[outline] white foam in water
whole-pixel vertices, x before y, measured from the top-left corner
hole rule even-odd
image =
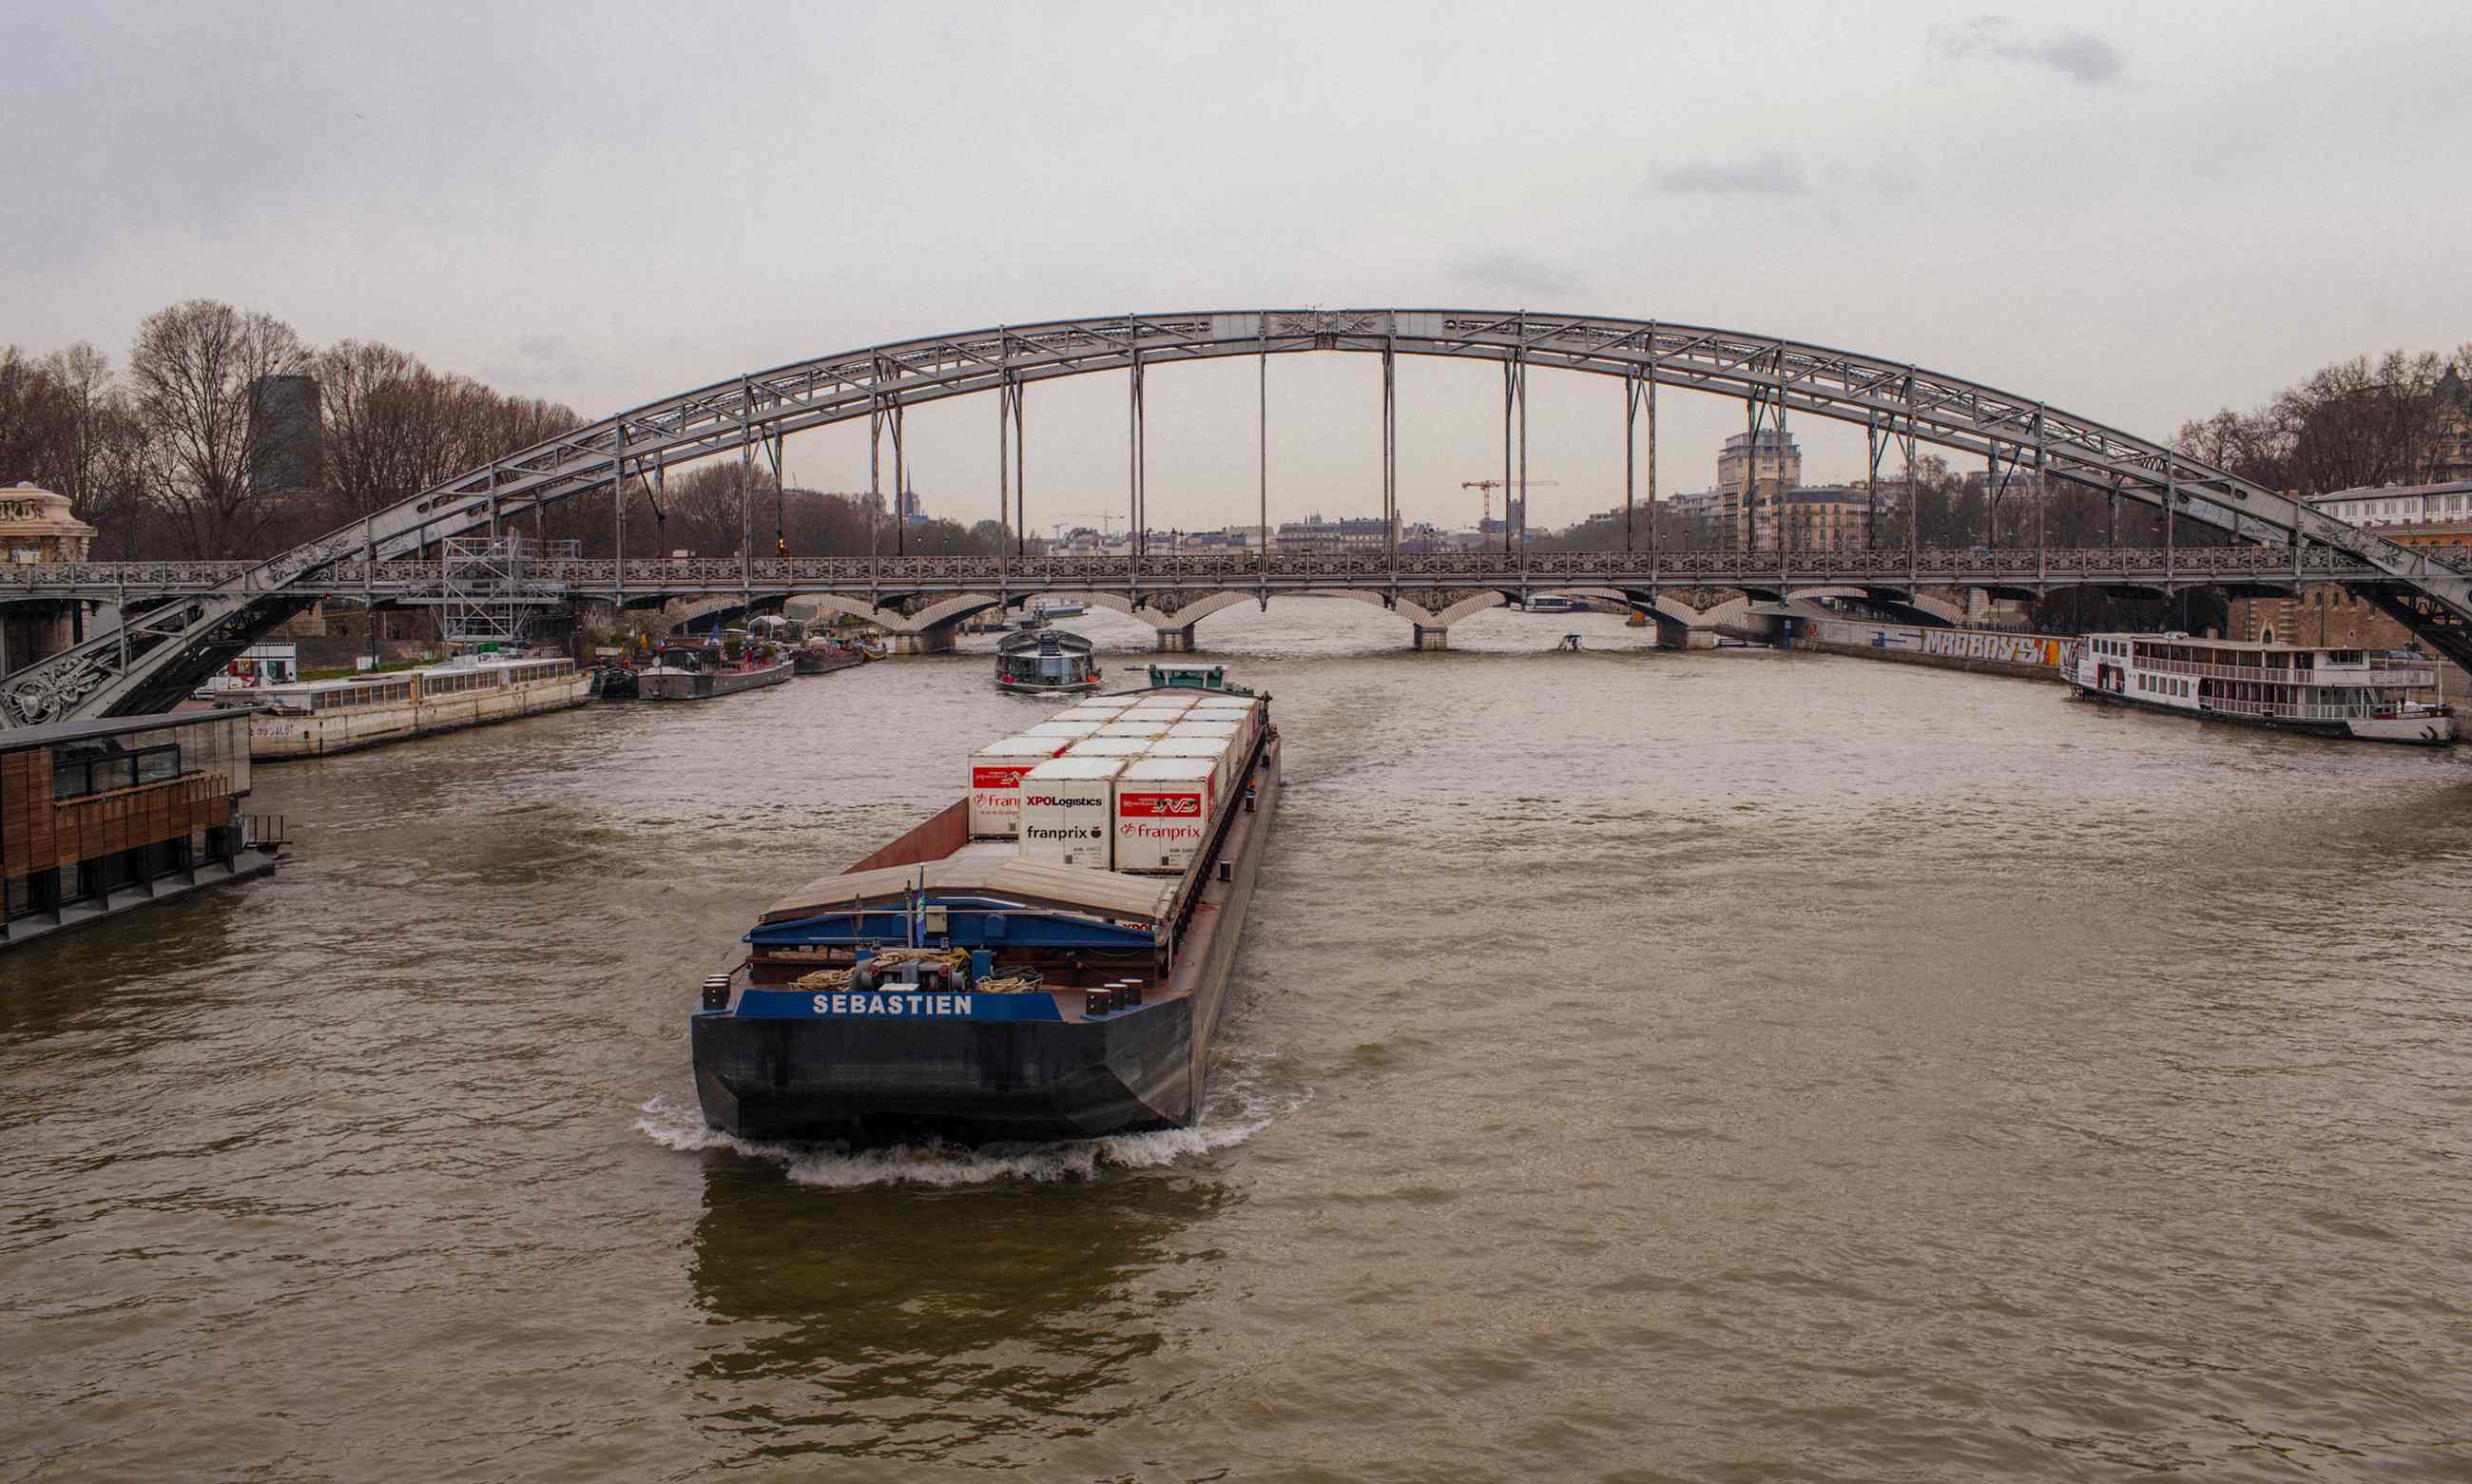
[[[963,1148],[931,1143],[854,1151],[843,1145],[751,1142],[707,1127],[697,1109],[676,1107],[664,1095],[644,1103],[635,1127],[661,1146],[687,1153],[724,1148],[747,1157],[781,1163],[791,1183],[829,1189],[895,1185],[956,1187],[1015,1181],[1049,1182],[1094,1179],[1103,1169],[1150,1169],[1243,1142],[1270,1123],[1276,1114],[1303,1103],[1301,1095],[1277,1107],[1248,1085],[1250,1078],[1231,1075],[1219,1116],[1200,1126],[1051,1142]]]

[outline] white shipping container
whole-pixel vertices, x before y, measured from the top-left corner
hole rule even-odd
[[[1147,743],[1147,757],[1168,759],[1202,759],[1213,764],[1214,797],[1225,797],[1231,789],[1231,774],[1237,753],[1234,740],[1212,738],[1171,738],[1159,739]]]
[[[1115,869],[1129,872],[1180,874],[1189,867],[1201,845],[1214,812],[1213,764],[1207,759],[1150,758],[1128,765],[1115,780]]]
[[[1110,757],[1129,760],[1146,756],[1153,743],[1149,740],[1130,738],[1094,737],[1073,742],[1060,756],[1071,757]]]
[[[1170,723],[1163,721],[1118,721],[1099,728],[1095,735],[1105,737],[1125,737],[1153,739],[1168,734]]]
[[[967,813],[967,831],[974,837],[1013,837],[1017,833],[1019,818],[1019,779],[1032,768],[1058,756],[1067,742],[1058,738],[1014,737],[985,745],[970,759],[971,778]]]
[[[1165,695],[1141,696],[1133,701],[1128,709],[1134,711],[1157,711],[1180,713],[1191,709],[1197,703],[1192,697]]]
[[[1061,757],[1037,766],[1021,781],[1021,823],[1018,855],[1024,861],[1104,870],[1113,868],[1114,779],[1129,766],[1126,760],[1091,757]]]
[[[1199,704],[1183,718],[1188,721],[1205,721],[1222,720],[1238,722],[1242,728],[1238,736],[1248,742],[1255,734],[1260,724],[1261,711],[1257,700],[1239,697],[1210,698]]]
[[[1024,735],[1038,737],[1052,737],[1070,742],[1098,734],[1103,723],[1095,721],[1048,721],[1030,727]]]
[[[1193,720],[1177,723],[1165,734],[1171,738],[1208,737],[1235,739],[1247,730],[1245,724],[1239,721]]]

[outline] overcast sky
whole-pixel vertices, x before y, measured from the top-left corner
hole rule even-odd
[[[274,312],[314,343],[358,336],[594,415],[747,370],[906,337],[1099,312],[1280,306],[1520,307],[1693,321],[1818,342],[1937,366],[2155,436],[2222,405],[2249,406],[2325,361],[2389,345],[2445,349],[2472,338],[2472,7],[2464,4],[1708,5],[289,5],[0,7],[10,208],[0,340],[36,352],[88,339],[120,359],[145,313],[196,294]],[[1272,515],[1378,507],[1378,364],[1367,357],[1282,357],[1272,365]],[[1250,517],[1255,498],[1251,365],[1173,367],[1150,377],[1153,518],[1190,528]],[[1497,371],[1408,361],[1402,365],[1402,505],[1410,519],[1471,520],[1474,480],[1498,467]],[[1124,384],[1093,376],[1030,393],[1032,525],[1124,506]],[[1620,499],[1620,388],[1609,380],[1537,372],[1532,384],[1536,524],[1556,524]],[[912,414],[919,486],[932,513],[992,514],[994,406],[975,397]],[[1669,396],[1659,471],[1666,490],[1704,487],[1740,404]],[[835,429],[793,443],[794,475],[825,487],[865,487],[864,436]],[[1862,435],[1800,422],[1813,476],[1858,474]]]

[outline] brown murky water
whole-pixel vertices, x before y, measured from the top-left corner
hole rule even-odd
[[[685,1063],[694,985],[767,899],[848,860],[950,798],[965,745],[1037,709],[992,694],[983,655],[886,665],[696,708],[607,707],[264,773],[251,809],[287,813],[299,845],[280,876],[0,960],[0,1477],[413,1480],[697,1477],[1440,1480],[1520,1479],[2464,1479],[2472,1466],[2472,756],[2369,750],[2070,706],[2052,688],[1814,656],[1644,653],[1614,620],[1489,615],[1461,625],[1448,657],[1399,653],[1405,626],[1359,604],[1323,601],[1213,618],[1202,634],[1277,699],[1291,783],[1245,944],[1201,1129],[997,1155],[732,1147],[700,1131]],[[1576,627],[1589,653],[1540,652]]]

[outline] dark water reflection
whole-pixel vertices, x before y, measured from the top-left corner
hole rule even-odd
[[[1485,614],[1453,630],[1454,655],[1405,655],[1395,620],[1334,601],[1218,615],[1202,630],[1279,698],[1292,781],[1241,958],[1205,1125],[1178,1135],[962,1156],[738,1146],[700,1129],[683,1057],[694,985],[762,905],[845,862],[950,799],[963,745],[1042,712],[989,691],[984,654],[879,666],[703,706],[603,708],[263,773],[253,808],[288,814],[300,849],[277,878],[0,958],[0,1478],[921,1477],[1487,1479],[2462,1478],[2472,1407],[2472,758],[2360,749],[2068,706],[2047,688],[1820,657],[1648,653],[1618,622]],[[1586,653],[1541,652],[1577,627]]]
[[[1058,1441],[1091,1434],[1161,1400],[1179,1307],[1213,1284],[1212,1252],[1189,1245],[1192,1227],[1214,1216],[1235,1195],[1217,1180],[1175,1174],[1068,1185],[1014,1182],[963,1191],[899,1189],[864,1201],[826,1202],[769,1168],[730,1160],[710,1171],[691,1265],[697,1302],[724,1325],[690,1372],[712,1409],[699,1420],[708,1435],[734,1443],[744,1458],[810,1454],[992,1465],[1034,1465]]]

